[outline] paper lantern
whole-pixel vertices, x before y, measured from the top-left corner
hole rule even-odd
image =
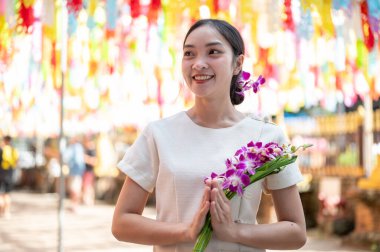
[[[293,18],[292,13],[291,4],[291,0],[284,0],[283,13],[283,19],[284,29],[287,30],[294,31],[295,27]]]
[[[158,18],[158,14],[161,8],[161,0],[151,0],[151,2],[149,6],[148,14],[147,15],[149,24],[150,23],[156,23]]]
[[[308,9],[304,11],[301,11],[301,19],[297,26],[297,36],[298,36],[307,40],[310,40],[312,37],[314,33],[314,28],[313,24],[312,15],[310,9]]]
[[[33,6],[30,6],[28,7],[22,3],[20,5],[19,12],[20,26],[22,27],[22,31],[25,32],[32,32],[31,28],[33,24],[35,19],[34,17],[34,13]]]
[[[97,2],[99,1],[96,0],[88,0],[88,6],[87,8],[89,17],[90,16],[94,16],[95,11],[97,6]]]
[[[368,50],[364,42],[360,40],[358,40],[357,43],[357,51],[356,66],[359,68],[365,68],[367,67],[368,51]]]
[[[78,25],[77,19],[74,13],[73,12],[69,12],[68,19],[68,30],[67,28],[68,36],[70,37],[77,31]]]
[[[67,0],[67,8],[69,12],[69,13],[73,13],[73,14],[77,15],[82,8],[83,6],[83,0]]]
[[[131,16],[132,18],[136,18],[140,16],[141,12],[141,9],[140,0],[130,0],[130,4]]]
[[[106,3],[106,34],[107,38],[114,37],[115,33],[116,25],[118,16],[117,13],[117,1],[115,0],[107,0]]]
[[[378,34],[379,37],[380,35],[380,1],[366,1],[368,6],[368,12],[369,24],[371,29],[373,33]]]
[[[335,10],[339,10],[340,9],[346,11],[346,12],[350,10],[352,2],[351,4],[351,1],[353,0],[334,0],[333,3],[333,7]]]
[[[370,51],[373,49],[374,45],[374,37],[372,32],[370,28],[368,13],[368,10],[367,1],[362,1],[360,5],[361,15],[362,26],[364,38],[364,42],[366,47],[367,47],[368,51]]]
[[[48,0],[43,0],[42,13],[41,18],[42,26],[43,36],[52,40],[56,40],[56,20],[55,22],[56,16],[56,10],[54,1]]]
[[[34,5],[35,1],[36,0],[21,0],[21,1],[26,7],[30,7]]]

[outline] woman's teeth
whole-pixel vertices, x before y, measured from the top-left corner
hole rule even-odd
[[[200,76],[197,75],[197,76],[192,77],[196,80],[207,80],[212,78],[213,76],[208,75],[204,75]]]

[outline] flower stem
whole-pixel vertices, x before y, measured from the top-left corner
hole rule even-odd
[[[193,252],[203,252],[206,248],[211,238],[212,234],[211,217],[210,212],[207,212],[205,223],[199,235],[198,236],[196,243],[193,249]]]

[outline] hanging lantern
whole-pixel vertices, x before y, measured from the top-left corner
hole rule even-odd
[[[365,69],[367,68],[368,50],[364,42],[360,40],[358,40],[357,43],[357,54],[356,63],[356,67],[361,69]]]
[[[151,0],[150,7],[149,5],[148,17],[148,21],[151,25],[151,23],[155,23],[157,22],[159,10],[161,9],[161,0]]]
[[[68,19],[68,36],[70,37],[74,35],[77,30],[78,26],[77,18],[76,17],[74,13],[72,11],[70,14],[69,12]]]
[[[230,12],[231,0],[214,0],[213,6],[209,9],[213,10],[213,14],[215,14],[218,18],[223,19],[227,21],[231,20]],[[243,19],[248,16],[252,19],[254,16],[250,10],[253,8],[246,8],[247,4],[253,4],[249,1],[245,0],[241,0],[240,2],[239,0],[240,7],[242,10],[246,10],[239,13],[243,16],[240,17]]]
[[[77,15],[82,8],[83,6],[83,0],[67,0],[67,6],[69,13],[73,13],[73,14]]]
[[[360,5],[361,15],[362,27],[364,39],[365,46],[367,47],[368,51],[370,51],[373,49],[374,45],[374,37],[372,32],[370,28],[368,13],[368,10],[367,1],[362,1]]]
[[[287,30],[294,31],[295,26],[294,23],[292,15],[291,2],[291,0],[284,0],[283,19],[284,29]]]
[[[342,73],[343,72],[336,72],[335,75],[335,86],[336,90],[342,91],[343,89]]]
[[[380,1],[366,1],[366,2],[368,6],[368,13],[370,29],[371,29],[373,33],[378,34],[379,37],[380,35]]]
[[[106,37],[108,38],[113,37],[115,36],[115,32],[118,15],[117,14],[117,1],[115,0],[107,0],[106,3]]]
[[[22,1],[22,5],[23,3],[25,7],[30,7],[34,5],[35,1],[36,0],[22,0],[21,3]]]
[[[332,7],[332,1],[334,0],[326,0],[322,1],[315,1],[313,4],[315,7],[319,15],[319,22],[321,26],[321,30],[325,35],[330,36],[334,36],[335,34],[334,25],[332,19],[331,11]]]
[[[344,11],[349,12],[351,7],[351,0],[341,0],[337,1],[333,1],[333,7],[335,10],[339,10],[340,9]]]
[[[312,15],[310,9],[308,9],[304,11],[301,10],[301,17],[300,15],[301,20],[298,25],[297,28],[297,36],[301,37],[307,40],[311,40],[312,37],[314,33],[314,28],[313,24]]]
[[[5,22],[5,16],[7,3],[6,0],[0,0],[0,17],[4,19]]]
[[[6,9],[6,0],[0,0],[0,39],[1,37],[0,47],[1,49],[1,44],[3,44],[3,39],[4,41],[3,34],[5,31],[6,33],[7,26],[6,17],[5,19]]]
[[[56,14],[57,16],[56,11],[55,4],[53,1],[49,0],[44,0],[42,9],[43,11],[41,17],[42,27],[43,33],[43,37],[49,38],[51,40],[55,40],[56,38]]]
[[[22,3],[21,2],[19,12],[20,26],[21,26],[23,31],[25,31],[29,33],[31,32],[31,28],[34,22],[34,13],[33,6],[30,6],[28,7]]]
[[[216,15],[218,13],[220,8],[219,7],[219,0],[213,0],[213,11]]]
[[[141,12],[141,9],[140,0],[130,0],[130,4],[131,16],[132,18],[136,18],[140,16]]]

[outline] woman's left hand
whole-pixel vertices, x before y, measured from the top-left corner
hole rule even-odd
[[[214,233],[219,240],[228,241],[232,242],[236,233],[235,229],[237,224],[232,220],[230,202],[225,195],[217,180],[212,180],[211,185],[212,190],[211,191],[211,207],[210,205],[211,222],[213,229]]]

